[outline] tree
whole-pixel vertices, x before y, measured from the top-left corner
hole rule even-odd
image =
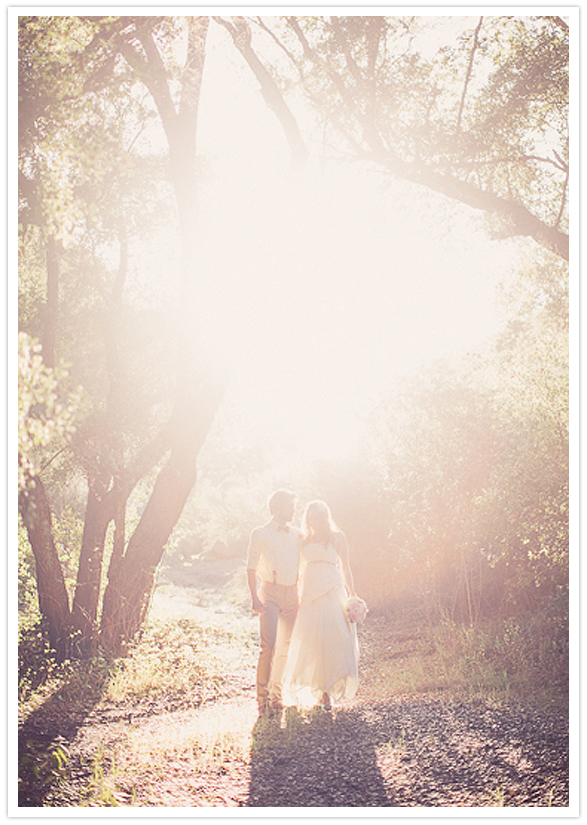
[[[51,50],[57,43],[66,51],[62,19],[23,19],[21,29],[21,91],[36,89],[32,105],[23,105],[21,150],[22,223],[40,206],[55,220],[59,199],[69,199],[68,218],[75,208],[76,185],[104,183],[104,174],[115,178],[125,157],[118,148],[112,155],[115,165],[89,163],[90,181],[77,178],[76,164],[56,164],[64,180],[56,198],[35,197],[45,180],[34,164],[48,124],[62,131],[73,103],[88,105],[88,96],[107,110],[109,91],[142,83],[148,88],[164,128],[169,148],[169,176],[177,202],[182,251],[180,306],[185,310],[176,322],[178,359],[174,409],[170,421],[131,458],[121,462],[112,413],[89,416],[75,437],[79,455],[85,460],[89,489],[77,584],[72,613],[73,628],[81,632],[83,650],[92,650],[97,641],[98,602],[106,531],[111,520],[117,525],[115,544],[103,606],[101,642],[109,651],[118,652],[142,625],[157,567],[169,535],[195,480],[197,453],[217,407],[222,390],[217,377],[208,374],[202,356],[202,343],[191,335],[192,320],[187,311],[197,293],[197,256],[194,242],[198,184],[195,165],[195,137],[207,25],[207,18],[190,18],[186,25],[187,58],[180,72],[179,103],[173,100],[174,66],[161,55],[185,29],[183,23],[172,18],[67,18],[68,34],[76,30],[73,66],[81,73],[71,72],[64,92],[60,82],[46,89],[40,76],[59,76]],[[168,450],[169,456],[160,473],[143,516],[127,545],[124,534],[124,505],[137,482]],[[125,243],[109,305],[116,306],[124,284],[126,265]],[[21,508],[31,542],[37,540],[30,509]],[[45,534],[51,535],[50,510],[37,510]],[[110,411],[118,406],[119,394],[113,380],[109,400]],[[77,135],[78,147],[89,149],[88,136]],[[116,358],[115,343],[110,342],[110,365]],[[37,488],[31,484],[24,494],[24,501]],[[88,202],[96,207],[95,192],[89,192]],[[94,133],[93,138],[99,141],[105,133]],[[63,162],[65,145],[58,144]]]
[[[529,236],[564,259],[568,259],[567,211],[569,176],[568,93],[568,25],[560,18],[545,16],[464,18],[462,32],[455,33],[454,23],[446,36],[441,30],[452,18],[394,17],[292,17],[251,18],[237,29],[254,26],[258,35],[256,51],[250,45],[251,35],[247,28],[247,47],[240,50],[257,76],[262,36],[280,47],[282,60],[274,60],[271,70],[280,80],[284,99],[289,89],[303,89],[322,124],[333,156],[375,165],[391,174],[429,188],[487,214],[494,237]],[[430,42],[440,24],[439,44],[430,56]]]
[[[373,581],[388,578],[397,600],[419,588],[433,614],[448,610],[453,617],[474,623],[480,616],[552,609],[559,621],[567,606],[569,562],[568,295],[566,264],[546,252],[541,259],[529,262],[503,296],[508,322],[484,351],[451,365],[440,363],[426,373],[398,385],[382,399],[371,420],[371,445],[364,454],[371,467],[371,480],[361,496],[370,507],[369,522],[384,521],[388,535],[387,551],[376,558],[372,548],[362,547]]]
[[[19,333],[19,507],[28,530],[29,538],[34,556],[40,610],[47,622],[50,642],[62,657],[66,650],[63,629],[70,624],[70,609],[63,575],[53,537],[49,500],[41,480],[43,448],[61,449],[65,437],[73,432],[75,425],[75,412],[79,398],[59,399],[58,384],[64,377],[60,372],[45,366],[40,355],[40,348],[25,333]]]
[[[146,614],[157,570],[165,545],[195,483],[197,456],[215,414],[223,388],[217,376],[211,374],[203,356],[203,342],[192,334],[193,315],[188,311],[197,295],[197,246],[194,239],[197,214],[196,137],[199,97],[202,80],[208,18],[189,18],[187,24],[187,58],[182,72],[178,105],[173,102],[169,78],[155,40],[151,22],[137,18],[131,28],[117,35],[115,45],[149,90],[157,108],[168,141],[170,178],[177,199],[181,244],[181,284],[180,305],[184,308],[178,320],[178,356],[174,411],[172,415],[169,458],[159,474],[148,503],[122,557],[117,555],[110,568],[101,627],[101,640],[106,649],[117,650],[141,628]]]
[[[99,226],[104,190],[110,188],[117,171],[107,159],[121,157],[120,132],[113,123],[109,133],[93,130],[103,108],[117,103],[116,94],[96,93],[91,59],[93,27],[73,17],[54,18],[21,18],[19,29],[19,165],[21,248],[21,271],[25,274],[36,245],[46,245],[47,304],[38,308],[37,315],[46,315],[45,323],[38,325],[45,364],[54,364],[57,343],[62,352],[67,339],[63,331],[72,320],[59,313],[63,300],[59,287],[65,270],[71,266],[80,282],[88,272],[88,254],[75,255],[84,236],[96,243],[96,235],[105,235],[105,225]],[[21,493],[21,511],[36,558],[37,576],[52,555],[50,543],[42,538],[52,536],[49,501],[37,474]],[[92,521],[91,515],[93,494],[96,484],[97,451],[91,449],[92,415],[84,422],[85,434],[78,429],[75,439],[89,482],[88,512],[81,554],[82,589],[94,583],[84,581],[83,562],[86,557]],[[61,650],[71,629],[69,621],[64,620],[59,632]],[[74,623],[83,634],[84,628],[74,603]],[[42,496],[44,507],[30,506],[29,498]],[[87,372],[100,373],[94,360]],[[95,296],[95,285],[89,277],[89,293]],[[110,219],[121,201],[112,198],[115,203]],[[85,622],[91,621],[91,612],[85,611]],[[43,604],[42,586],[39,582],[39,599]],[[122,285],[119,281],[113,292],[120,293]],[[94,132],[91,146],[87,137]],[[81,351],[89,347],[84,340]]]
[[[56,584],[60,611],[53,618],[53,639],[60,639],[68,623],[81,634],[81,652],[91,652],[99,641],[109,652],[120,652],[142,625],[164,547],[194,485],[198,453],[222,398],[224,376],[212,370],[207,343],[199,327],[199,286],[206,277],[199,264],[197,126],[209,17],[21,17],[19,52],[20,109],[19,202],[23,282],[22,326],[41,340],[45,367],[52,370],[64,355],[74,364],[60,391],[80,376],[92,405],[68,441],[77,471],[82,470],[88,487],[76,590],[71,611],[58,581],[49,500],[44,482],[65,453],[25,475],[20,508],[37,561],[37,574]],[[303,89],[337,158],[376,166],[498,216],[497,233],[529,234],[565,258],[568,149],[566,134],[567,61],[565,25],[559,20],[545,17],[476,19],[451,46],[426,54],[421,42],[427,30],[421,19],[379,17],[215,18],[254,72],[265,100],[282,124],[296,170],[303,169],[308,155],[305,136],[308,111],[287,89]],[[125,303],[134,238],[154,225],[158,201],[176,223],[180,249],[177,308],[170,322],[177,350],[148,390],[132,382],[130,341],[145,315]],[[136,527],[127,535],[126,506],[139,481],[156,468],[157,477]],[[166,150],[138,149],[138,136],[156,122]],[[102,609],[99,604],[104,568],[107,531],[114,523],[114,539]],[[475,456],[475,448],[455,434],[454,450]],[[272,64],[261,59],[260,36],[272,45]],[[72,333],[73,317],[92,332],[83,338]],[[41,610],[50,610],[39,586]],[[478,400],[467,395],[473,409]]]
[[[510,321],[495,345],[488,381],[496,400],[500,429],[507,457],[496,469],[492,483],[479,503],[481,541],[492,564],[502,577],[506,589],[518,603],[530,605],[568,595],[569,552],[569,398],[568,280],[564,265],[547,257],[526,266],[513,289],[505,294]]]

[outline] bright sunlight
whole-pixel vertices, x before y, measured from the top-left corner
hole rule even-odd
[[[199,266],[208,275],[201,321],[218,359],[235,371],[234,393],[242,407],[245,426],[273,437],[280,431],[296,439],[299,450],[318,457],[344,457],[356,450],[361,416],[379,393],[400,375],[414,371],[438,358],[474,351],[497,329],[495,287],[517,263],[518,254],[511,244],[490,242],[480,213],[474,213],[420,187],[385,179],[366,164],[336,165],[317,156],[301,180],[288,176],[282,137],[255,86],[233,61],[222,60],[227,46],[222,32],[215,32],[218,39],[211,51],[203,94],[200,141],[208,172],[204,187]]]

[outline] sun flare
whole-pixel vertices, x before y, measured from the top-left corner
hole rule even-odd
[[[507,249],[489,245],[474,218],[454,207],[452,232],[443,236],[428,212],[430,196],[401,184],[383,189],[368,175],[325,172],[300,185],[259,186],[254,198],[247,188],[228,205],[217,192],[209,192],[201,248],[210,286],[204,296],[205,335],[218,359],[232,374],[253,429],[294,438],[300,450],[339,458],[357,449],[358,419],[378,393],[388,388],[399,376],[413,371],[437,358],[475,349],[497,326],[493,292],[496,283],[511,266]]]

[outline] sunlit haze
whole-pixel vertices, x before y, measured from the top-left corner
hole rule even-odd
[[[203,297],[208,334],[221,361],[232,365],[236,390],[253,429],[296,432],[300,445],[318,454],[341,455],[354,447],[354,416],[398,375],[415,369],[435,358],[464,352],[479,345],[496,327],[494,287],[511,266],[512,245],[491,242],[485,234],[481,216],[413,185],[383,177],[380,171],[325,162],[318,153],[301,179],[293,179],[288,170],[288,146],[272,113],[268,110],[247,70],[222,48],[222,33],[214,32],[218,40],[209,50],[200,124],[200,151],[208,172],[202,199],[201,266],[208,287]]]
[[[198,260],[193,262],[199,297],[193,309],[194,328],[219,366],[231,370],[230,398],[236,399],[245,431],[268,438],[287,432],[301,450],[316,456],[340,457],[356,449],[357,421],[381,391],[389,388],[398,376],[416,371],[437,358],[462,354],[480,346],[496,330],[495,287],[512,269],[518,244],[489,240],[482,214],[423,188],[385,175],[379,168],[328,160],[322,147],[321,134],[301,119],[311,158],[304,174],[291,174],[289,149],[281,127],[260,94],[257,82],[217,24],[209,30],[199,122],[199,155],[202,166],[201,209],[198,228]],[[462,18],[431,20],[427,41],[432,49],[456,26],[466,23]],[[145,260],[159,256],[165,267],[167,250],[138,251]]]

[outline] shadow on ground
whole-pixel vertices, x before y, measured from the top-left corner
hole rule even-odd
[[[568,725],[564,713],[538,708],[494,704],[488,701],[454,700],[424,696],[399,698],[390,702],[362,704],[336,710],[333,714],[315,710],[305,715],[288,708],[283,720],[273,717],[259,719],[253,731],[250,788],[246,805],[264,807],[568,807],[569,803]]]
[[[64,775],[68,764],[68,746],[72,742],[87,716],[100,700],[108,677],[108,671],[104,663],[94,660],[75,672],[69,680],[28,716],[18,730],[18,807],[42,807],[56,784]]]
[[[364,718],[377,734],[378,762],[388,793],[393,794],[396,804],[403,807],[423,806],[504,807],[566,807],[569,803],[569,742],[568,717],[565,712],[544,707],[496,703],[485,699],[469,700],[453,698],[448,701],[437,696],[422,696],[368,706],[363,709]]]
[[[285,722],[274,716],[260,718],[254,727],[251,754],[251,774],[248,806],[276,807],[319,806],[326,807],[389,806],[394,804],[386,792],[376,758],[373,731],[358,712],[350,710],[331,714],[322,710],[315,710],[303,715],[290,708],[285,713]]]

